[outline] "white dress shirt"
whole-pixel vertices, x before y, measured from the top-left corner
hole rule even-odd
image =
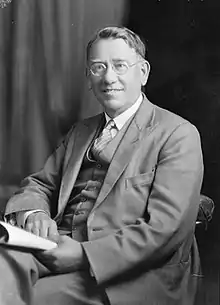
[[[111,131],[112,132],[113,132],[112,136],[114,137],[117,133],[124,125],[131,117],[131,116],[135,114],[135,113],[138,109],[139,108],[141,103],[142,103],[143,97],[141,93],[137,100],[133,105],[116,117],[112,120],[114,121],[117,128],[117,130],[113,128]],[[107,115],[107,113],[105,113],[106,123],[108,123],[108,121],[112,119],[112,118]]]

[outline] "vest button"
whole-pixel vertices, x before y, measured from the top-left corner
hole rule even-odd
[[[97,162],[96,167],[100,169],[102,166],[99,162],[98,164]]]
[[[75,213],[75,215],[77,215],[84,214],[84,212],[82,211],[77,210]]]

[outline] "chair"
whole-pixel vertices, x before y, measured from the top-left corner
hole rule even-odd
[[[196,223],[198,226],[202,226],[207,230],[209,222],[211,221],[213,214],[215,206],[214,201],[209,197],[205,195],[201,194],[200,197],[200,205],[198,214]]]

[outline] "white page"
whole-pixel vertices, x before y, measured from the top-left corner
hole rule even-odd
[[[50,250],[56,247],[57,245],[56,243],[52,241],[35,235],[22,229],[15,226],[13,226],[8,223],[1,221],[0,222],[0,226],[4,227],[6,230],[8,235],[6,241],[2,243],[6,244],[23,247],[37,249],[46,250]]]

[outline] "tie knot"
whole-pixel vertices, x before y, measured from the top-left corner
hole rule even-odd
[[[114,120],[111,119],[111,121],[110,119],[106,125],[105,129],[109,130],[113,128],[116,128],[116,124],[115,124]]]

